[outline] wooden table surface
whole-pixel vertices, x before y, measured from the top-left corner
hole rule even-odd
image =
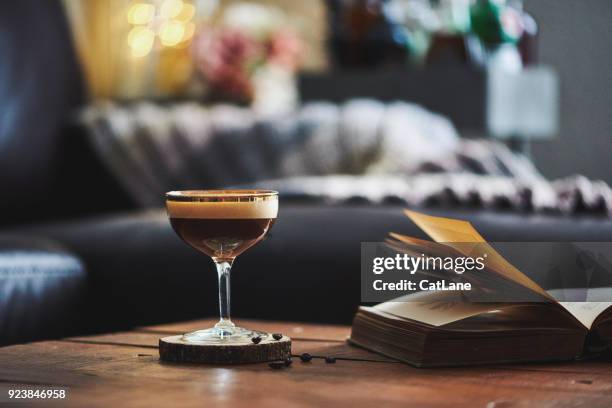
[[[590,361],[548,364],[508,365],[457,368],[417,369],[348,345],[345,341],[350,327],[294,323],[239,321],[242,325],[272,332],[281,332],[293,338],[293,354],[308,353],[339,358],[335,364],[327,364],[320,358],[304,364],[297,357],[289,369],[272,370],[266,363],[236,366],[179,365],[159,362],[157,348],[158,338],[212,325],[211,320],[146,327],[126,332],[33,343],[0,348],[0,386],[8,387],[61,386],[69,388],[69,399],[57,404],[63,406],[145,407],[158,406],[254,407],[265,406],[300,407],[349,406],[353,408],[378,406],[469,407],[498,408],[531,406],[540,407],[612,407],[612,361]]]

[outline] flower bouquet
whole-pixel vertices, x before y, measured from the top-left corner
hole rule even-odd
[[[299,66],[302,53],[302,43],[294,29],[287,23],[287,19],[283,12],[278,8],[250,3],[240,3],[227,7],[219,24],[199,30],[192,46],[192,54],[196,68],[205,80],[209,92],[213,99],[251,105],[260,110],[271,110],[292,107],[297,99],[294,75]]]

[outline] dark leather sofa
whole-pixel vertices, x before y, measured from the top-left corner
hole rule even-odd
[[[22,0],[18,2],[0,2],[0,57],[0,186],[2,193],[0,212],[0,344],[71,334],[119,330],[130,326],[215,315],[216,308],[216,279],[211,262],[181,242],[171,229],[162,210],[137,210],[101,165],[78,128],[70,126],[72,113],[87,100],[59,0]],[[341,206],[283,201],[278,221],[268,239],[237,260],[232,280],[232,311],[237,316],[327,322],[349,322],[359,302],[359,242],[383,240],[389,230],[423,236],[406,218],[400,206],[345,205]],[[612,221],[594,217],[568,217],[470,211],[466,209],[438,209],[429,212],[471,220],[487,239],[501,241],[612,241]]]
[[[238,258],[232,276],[232,305],[234,314],[245,317],[349,323],[360,300],[360,242],[382,241],[390,230],[424,238],[423,234],[403,214],[401,206],[337,206],[285,203],[281,199],[279,218],[267,239]],[[87,297],[87,308],[82,310],[87,316],[87,331],[110,330],[133,325],[199,317],[216,314],[216,276],[212,262],[183,243],[172,230],[163,209],[117,215],[105,215],[82,220],[56,223],[19,229],[22,234],[44,237],[62,243],[82,259],[87,269],[90,290]],[[429,213],[438,214],[470,220],[486,238],[497,241],[606,241],[612,239],[612,222],[590,217],[571,218],[457,210],[428,209]]]

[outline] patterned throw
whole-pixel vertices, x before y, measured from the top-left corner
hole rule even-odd
[[[402,102],[384,103],[371,100],[354,100],[341,105],[321,102],[306,104],[290,114],[281,116],[260,115],[249,109],[226,105],[207,107],[194,103],[163,105],[144,103],[129,105],[101,104],[90,107],[83,114],[83,122],[100,157],[134,199],[145,208],[162,204],[164,191],[179,189],[222,187],[240,185],[258,186],[277,189],[283,195],[337,202],[360,200],[374,202],[400,202],[418,205],[439,204],[479,206],[489,208],[509,208],[523,211],[586,212],[612,215],[612,191],[606,183],[577,176],[552,182],[545,179],[527,158],[512,152],[502,144],[488,140],[460,138],[452,124],[444,117],[430,112],[417,105]]]

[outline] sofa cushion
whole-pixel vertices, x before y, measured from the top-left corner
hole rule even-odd
[[[81,261],[53,242],[13,236],[2,236],[0,240],[0,345],[65,335],[71,333],[79,324],[79,306],[85,287],[85,270]]]
[[[382,241],[390,230],[423,238],[423,233],[404,216],[402,206],[356,206],[298,205],[281,202],[279,218],[267,239],[237,258],[232,275],[232,306],[234,315],[246,317],[349,323],[360,300],[360,242]],[[66,244],[80,256],[88,266],[92,288],[89,298],[91,320],[98,325],[95,330],[107,330],[135,325],[216,315],[217,311],[216,275],[211,260],[181,242],[170,226],[165,211],[159,210],[91,219],[30,228],[27,232],[50,237]],[[612,221],[606,218],[588,217],[567,217],[476,211],[427,210],[431,213],[470,220],[487,239],[495,241],[612,241]]]
[[[85,99],[78,63],[72,45],[70,31],[65,18],[60,0],[22,0],[0,2],[0,108],[0,187],[6,192],[0,201],[0,224],[43,218],[54,206],[57,201],[47,199],[59,183],[61,176],[58,171],[63,155],[61,143],[68,123],[75,107],[79,106]]]

